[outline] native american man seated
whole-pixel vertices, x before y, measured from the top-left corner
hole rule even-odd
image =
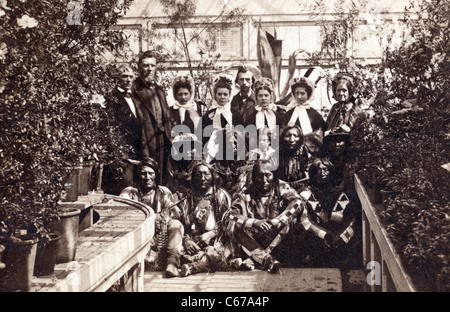
[[[210,165],[204,161],[197,161],[192,165],[191,182],[191,186],[187,192],[176,202],[176,206],[172,207],[171,212],[171,216],[182,224],[184,231],[177,233],[177,245],[176,249],[179,251],[174,258],[175,267],[172,267],[171,276],[179,276],[178,270],[181,264],[194,261],[200,258],[204,255],[204,251],[215,242],[223,213],[229,209],[231,204],[231,197],[226,191],[216,185],[214,172]]]
[[[177,240],[182,241],[179,237],[183,235],[183,225],[177,220],[172,218],[170,214],[171,209],[174,205],[174,197],[171,191],[166,187],[159,185],[157,178],[159,171],[159,166],[153,159],[147,158],[140,162],[138,168],[138,183],[134,186],[125,187],[120,194],[120,197],[127,198],[141,202],[147,205],[153,209],[155,213],[155,235],[151,245],[151,249],[146,258],[146,266],[154,270],[160,270],[166,268],[167,275],[172,275],[178,258],[179,250]]]
[[[341,185],[334,185],[332,177],[334,170],[333,164],[327,158],[318,158],[313,161],[309,170],[310,182],[310,188],[304,190],[301,194],[307,201],[307,213],[303,214],[301,220],[303,227],[307,230],[301,238],[305,251],[305,264],[311,266],[348,268],[356,264],[360,263],[361,251],[361,209],[359,201],[347,194],[347,190],[342,188]]]
[[[281,263],[270,254],[294,227],[301,226],[298,221],[305,208],[305,201],[285,182],[276,178],[272,171],[273,163],[268,160],[258,160],[253,167],[250,184],[241,191],[235,194],[231,209],[224,216],[223,223],[223,231],[229,246],[244,256],[250,257],[259,268],[266,269],[270,272],[277,272]]]

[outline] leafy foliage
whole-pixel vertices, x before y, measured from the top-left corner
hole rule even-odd
[[[449,246],[450,232],[449,218],[450,212],[450,172],[440,166],[449,162],[450,138],[449,114],[436,116],[427,111],[411,111],[404,114],[380,114],[357,125],[352,134],[352,145],[361,161],[359,171],[361,175],[367,175],[375,187],[389,195],[384,200],[384,209],[380,214],[389,234],[414,281],[425,290],[443,290],[439,284],[440,274],[448,277]]]
[[[2,75],[0,79],[0,156],[2,160],[0,165],[1,233],[4,240],[15,233],[17,229],[25,229],[41,236],[46,234],[46,227],[50,221],[56,218],[56,206],[68,175],[64,167],[74,165],[81,159],[95,158],[104,162],[113,161],[116,157],[115,146],[120,138],[114,128],[105,126],[115,124],[109,119],[110,113],[105,105],[103,96],[112,88],[111,70],[103,56],[107,51],[114,52],[124,46],[124,36],[113,28],[122,10],[129,6],[130,1],[100,0],[79,2],[81,11],[70,12],[66,1],[61,0],[55,1],[38,0],[34,1],[16,1],[0,0],[0,71]],[[79,14],[80,23],[68,23],[68,17],[70,13]]]
[[[449,279],[449,256],[448,241],[450,233],[449,219],[449,172],[440,166],[449,162],[449,142],[450,138],[449,117],[450,110],[449,103],[449,29],[450,0],[411,1],[402,19],[395,17],[388,23],[380,23],[379,18],[381,8],[371,7],[366,0],[359,3],[337,0],[332,9],[336,17],[333,22],[324,22],[322,26],[323,44],[321,52],[311,55],[311,63],[319,65],[330,65],[353,74],[357,79],[357,96],[364,98],[375,96],[371,104],[372,113],[366,120],[360,120],[352,132],[352,144],[359,160],[359,174],[383,194],[384,210],[381,214],[387,230],[410,274],[419,287],[425,290],[448,290],[450,286]],[[350,41],[354,40],[355,30],[363,24],[377,34],[382,52],[381,64],[370,64],[352,56]],[[323,15],[329,7],[321,0],[316,2],[316,14]]]
[[[391,75],[395,77],[391,83],[391,91],[401,98],[418,98],[423,102],[430,105],[429,109],[442,110],[449,110],[450,92],[449,94],[450,57],[448,41],[450,37],[450,22],[448,17],[450,13],[450,0],[426,0],[411,4],[405,16],[406,29],[408,30],[409,44],[400,47],[392,51],[387,50],[384,59],[384,67],[388,69]]]

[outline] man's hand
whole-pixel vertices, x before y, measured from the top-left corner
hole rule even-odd
[[[215,236],[216,235],[214,231],[209,231],[204,233],[200,236],[200,240],[198,244],[198,245],[203,248],[204,247],[209,246],[210,242]]]
[[[266,220],[256,220],[255,222],[254,220],[253,227],[254,227],[260,230],[264,233],[265,233],[271,230],[272,226],[272,224]]]
[[[342,241],[339,235],[331,233],[330,233],[326,235],[325,241],[326,245],[334,249],[336,249],[340,246],[340,242]]]
[[[185,243],[185,249],[187,254],[192,255],[196,254],[199,250],[200,252],[200,248],[194,241],[190,240],[187,240]]]

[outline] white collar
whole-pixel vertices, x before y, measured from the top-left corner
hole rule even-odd
[[[311,107],[310,104],[310,100],[308,100],[303,103],[299,104],[295,98],[286,106],[286,110],[288,110],[292,109],[296,107],[304,107],[302,108],[309,109]]]
[[[196,104],[193,100],[189,100],[185,105],[180,104],[177,100],[174,100],[172,105],[173,109],[189,109],[191,108],[196,109]]]
[[[118,85],[116,89],[120,92],[123,93],[123,92],[127,92],[131,93],[131,90],[130,89],[126,89],[126,90],[119,86]]]
[[[276,110],[278,106],[274,103],[269,104],[265,109],[264,107],[264,110],[268,110],[275,111]],[[255,108],[258,112],[263,110],[263,107],[261,105],[257,104],[256,103]]]
[[[219,105],[216,100],[213,100],[212,105],[211,103],[211,108],[213,109],[217,108],[221,110],[229,110],[231,107],[231,103],[230,101],[224,105]]]

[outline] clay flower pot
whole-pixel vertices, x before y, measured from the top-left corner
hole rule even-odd
[[[57,250],[58,246],[59,236],[51,232],[50,237],[50,241],[43,243],[38,243],[38,246],[36,256],[36,260],[34,270],[34,275],[38,277],[41,276],[49,275],[54,273],[54,269],[56,262],[56,258]]]
[[[6,267],[0,271],[0,291],[5,292],[19,291],[26,292],[31,288],[38,240],[37,239],[21,240],[6,242],[2,260]]]
[[[57,242],[56,263],[66,263],[74,260],[76,252],[76,247],[78,240],[79,216],[81,212],[79,209],[71,208],[64,208],[58,214],[61,219],[54,223],[51,228],[52,232],[59,236],[59,240]]]
[[[80,173],[78,191],[78,195],[87,195],[89,191],[93,191],[92,178],[92,172],[94,164],[94,163],[93,159],[89,161],[83,161],[81,164],[82,167]]]

